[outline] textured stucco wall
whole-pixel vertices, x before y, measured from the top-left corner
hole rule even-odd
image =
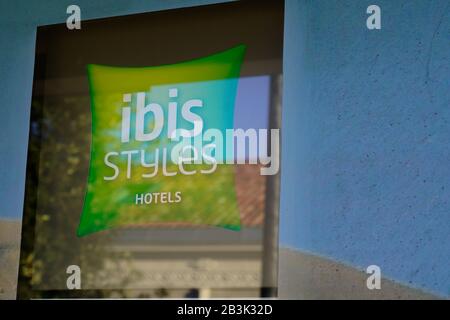
[[[361,268],[373,264],[380,265],[383,276],[444,296],[450,296],[450,22],[449,0],[354,1],[356,0],[287,1],[285,38],[282,182],[281,203],[281,244]],[[366,28],[366,7],[374,2],[382,8],[382,30],[370,31]]]

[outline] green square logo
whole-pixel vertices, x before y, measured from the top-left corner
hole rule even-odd
[[[175,64],[150,67],[119,67],[96,65],[88,65],[88,75],[91,95],[92,129],[91,156],[86,194],[77,235],[82,236],[111,228],[145,224],[178,223],[218,226],[236,230],[240,229],[240,220],[235,191],[234,176],[234,166],[225,161],[234,155],[228,151],[221,138],[226,136],[226,131],[233,128],[234,106],[240,70],[246,47],[241,45],[228,50],[202,58]]]

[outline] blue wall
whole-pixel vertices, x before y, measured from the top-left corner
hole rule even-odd
[[[449,0],[377,0],[373,1],[287,0],[285,32],[285,64],[283,126],[283,166],[281,204],[281,244],[323,256],[361,268],[371,264],[380,265],[384,276],[445,296],[450,296],[450,107],[450,21]],[[20,218],[22,212],[34,54],[35,29],[37,25],[65,22],[65,9],[72,1],[51,0],[35,2],[24,0],[0,0],[0,128],[0,163],[7,164],[0,167],[0,218]],[[126,0],[93,1],[77,0],[82,9],[82,18],[87,19],[215,2],[211,1],[150,1]],[[382,30],[370,31],[365,28],[366,7],[374,2],[382,7]]]
[[[281,244],[327,257],[362,268],[372,264],[379,265],[384,276],[445,296],[450,296],[450,20],[449,1],[406,0],[386,1],[341,1],[318,0],[314,1],[288,1],[286,11],[284,76],[285,82],[283,120],[283,168],[281,202]],[[367,6],[374,3],[382,7],[382,30],[370,31],[365,27]]]

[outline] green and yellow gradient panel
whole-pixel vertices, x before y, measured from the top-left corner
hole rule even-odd
[[[88,65],[92,118],[92,132],[91,153],[86,195],[77,233],[80,237],[111,228],[160,223],[181,223],[216,226],[236,230],[240,230],[240,220],[236,197],[233,165],[219,163],[213,173],[205,174],[201,171],[211,169],[211,164],[185,164],[183,168],[196,173],[189,175],[182,174],[177,165],[170,160],[170,153],[177,143],[171,139],[168,130],[169,103],[177,102],[176,129],[193,130],[193,123],[186,120],[182,113],[181,106],[190,99],[201,99],[203,107],[190,109],[203,120],[203,132],[209,129],[217,129],[225,136],[225,130],[233,128],[234,106],[241,66],[245,52],[245,45],[240,45],[225,51],[205,57],[175,64],[150,67],[123,67],[96,65]],[[162,126],[160,136],[150,141],[136,141],[136,120],[137,96],[138,92],[145,92],[145,104],[155,103],[162,107],[164,122],[159,124],[151,112],[145,116],[144,128],[148,133],[155,129],[155,125]],[[122,139],[123,109],[126,105],[131,108],[129,138],[125,143]],[[151,204],[137,202],[136,198],[149,193],[153,194]],[[156,170],[142,165],[142,161],[148,164],[157,163],[157,173],[151,177],[147,176]],[[105,155],[113,153],[108,159],[116,167],[105,165]],[[143,151],[130,156],[122,153],[132,150]],[[124,102],[124,95],[132,96],[128,104]],[[175,98],[169,94],[174,88],[177,93]],[[169,176],[162,172],[177,173]],[[113,180],[104,179],[116,175]]]

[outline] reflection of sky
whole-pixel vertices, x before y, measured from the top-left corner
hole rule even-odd
[[[234,128],[239,128],[246,129],[250,128],[259,129],[268,127],[269,97],[270,80],[269,76],[260,76],[256,77],[239,78],[239,81],[235,105],[234,122]]]
[[[256,130],[261,129],[267,129],[268,125],[270,90],[270,76],[259,76],[255,77],[240,78],[239,80],[235,104],[234,121],[234,129],[240,128],[246,130],[251,128]],[[244,156],[242,160],[248,160],[249,152],[248,144],[246,146]],[[235,146],[235,152],[234,157],[237,158],[237,146]],[[258,138],[258,144],[260,143]]]

